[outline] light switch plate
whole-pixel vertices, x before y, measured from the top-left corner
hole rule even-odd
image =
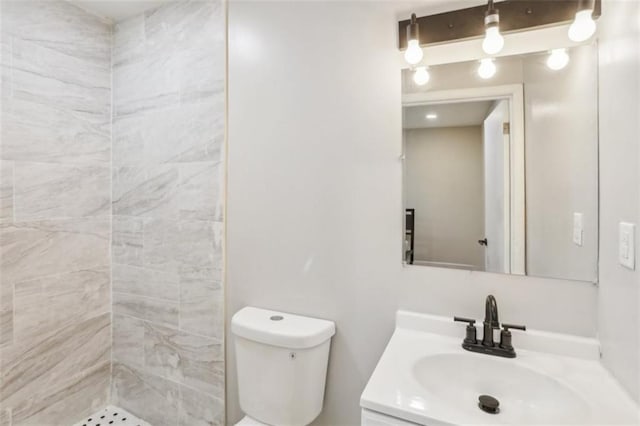
[[[574,213],[573,220],[573,242],[578,246],[583,246],[583,235],[584,231],[583,222],[583,213]]]
[[[623,222],[619,223],[619,263],[623,266],[635,271],[635,224]]]

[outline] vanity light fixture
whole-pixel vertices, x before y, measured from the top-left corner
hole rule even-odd
[[[582,42],[587,40],[592,37],[596,30],[596,24],[593,18],[594,6],[594,0],[580,0],[574,20],[569,29],[568,35],[571,40],[575,42]]]
[[[420,46],[419,37],[419,26],[417,22],[417,18],[415,13],[411,15],[411,21],[407,28],[407,48],[404,55],[405,60],[411,65],[417,64],[422,60],[423,56],[423,52]]]
[[[478,75],[483,79],[488,79],[494,76],[497,70],[495,63],[493,58],[485,58],[480,61],[480,65],[478,68]]]
[[[548,67],[552,70],[560,70],[566,67],[570,59],[566,48],[561,48],[559,49],[553,49],[550,54],[546,62]]]
[[[433,113],[430,113],[426,115],[425,118],[429,120],[434,120],[438,118],[437,114]]]
[[[430,79],[430,75],[428,71],[426,66],[421,66],[416,68],[414,72],[413,79],[416,84],[420,86],[425,85]]]
[[[485,37],[482,44],[483,49],[486,54],[493,55],[499,53],[504,46],[504,38],[500,33],[499,23],[500,19],[499,11],[495,9],[493,0],[489,0],[487,9],[484,20],[485,28]]]

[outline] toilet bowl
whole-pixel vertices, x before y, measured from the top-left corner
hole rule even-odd
[[[240,406],[246,416],[236,425],[295,426],[305,426],[311,423],[322,411],[331,337],[335,334],[335,324],[330,321],[251,307],[246,307],[236,313],[232,319],[232,332],[234,339]]]

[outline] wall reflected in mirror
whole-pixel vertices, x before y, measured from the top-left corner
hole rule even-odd
[[[478,76],[479,61],[434,66],[429,69],[431,80],[424,86],[415,85],[410,70],[403,70],[404,228],[403,261],[408,264],[597,282],[598,202],[597,50],[594,44],[568,49],[569,61],[565,68],[553,70],[549,65],[549,52],[495,58],[496,73],[490,80]]]

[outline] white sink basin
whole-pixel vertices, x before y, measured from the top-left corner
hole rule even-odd
[[[461,410],[473,415],[478,413],[478,396],[489,395],[500,401],[499,421],[511,424],[549,424],[574,422],[582,423],[588,414],[589,406],[578,394],[554,378],[518,364],[512,360],[471,353],[433,354],[420,358],[413,366],[412,370],[416,380],[423,388],[427,399],[447,405],[453,410]]]
[[[517,358],[509,359],[465,351],[461,346],[465,328],[447,318],[399,311],[397,319],[396,329],[361,397],[362,408],[414,424],[431,426],[456,425],[640,425],[639,408],[600,363],[598,341],[590,339],[532,331],[514,334],[513,341],[517,354]],[[490,395],[500,401],[500,411],[496,414],[487,413],[478,407],[479,395]]]

